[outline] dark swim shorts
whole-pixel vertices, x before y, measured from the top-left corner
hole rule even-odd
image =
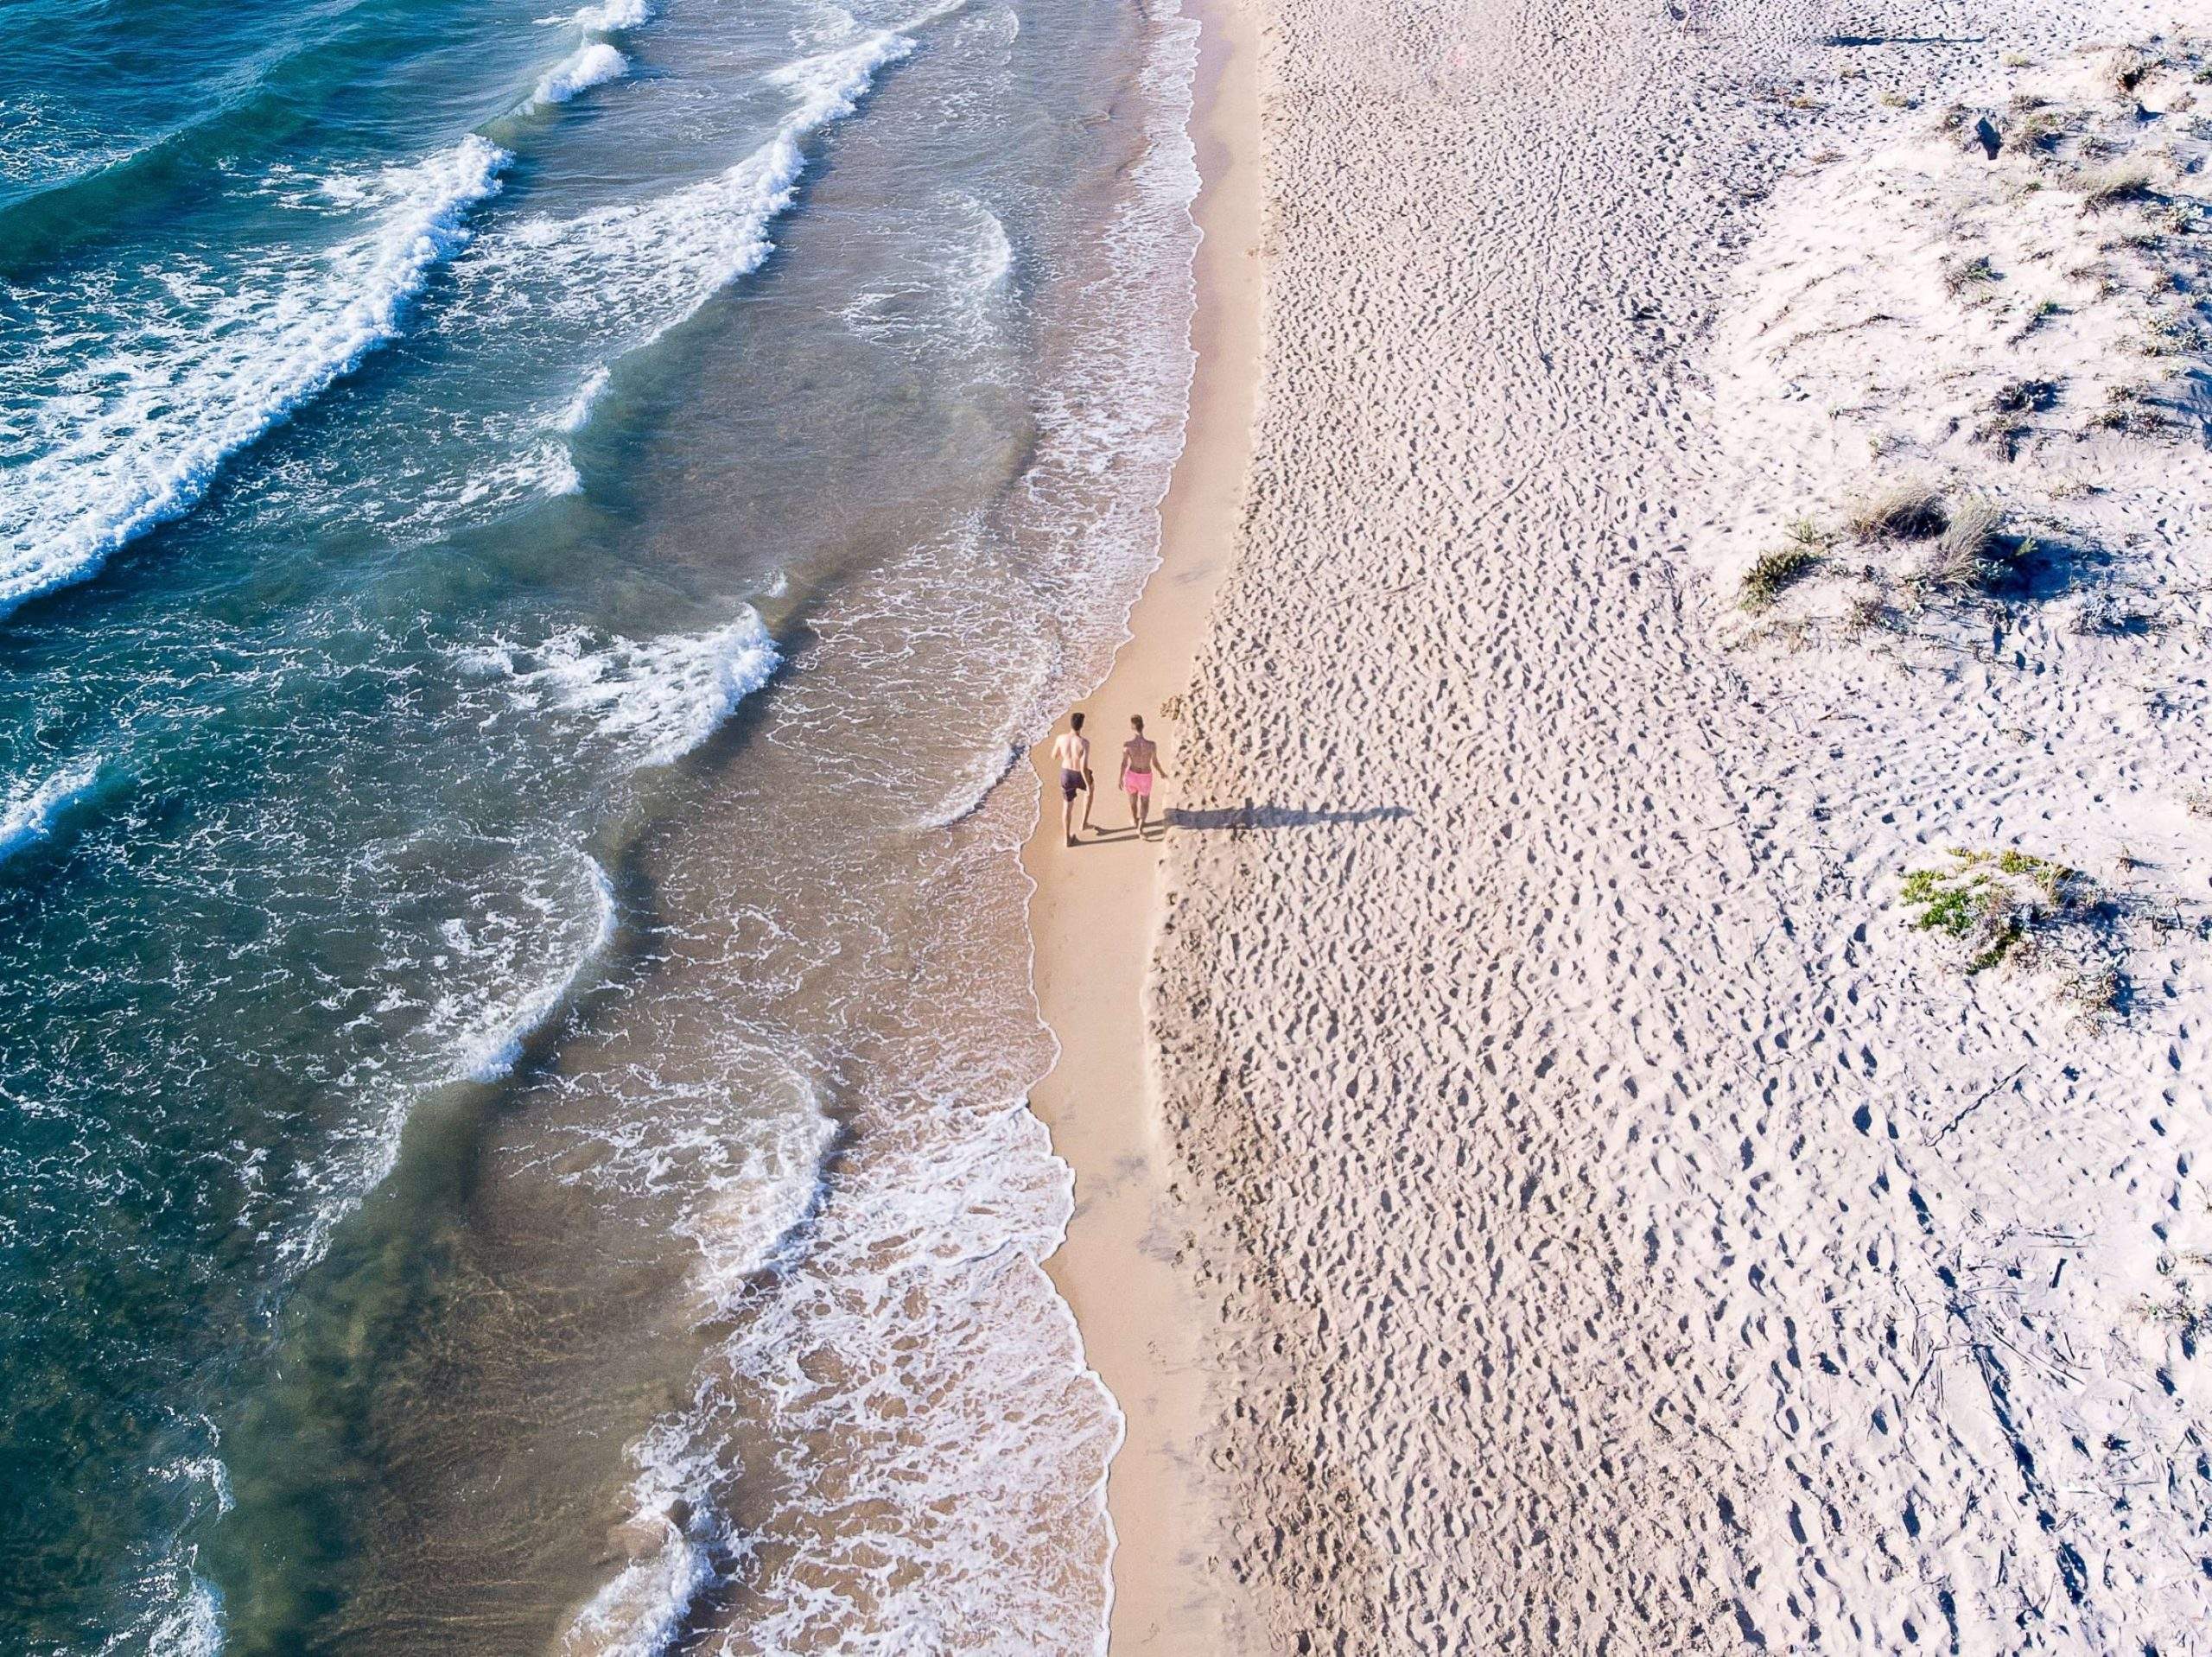
[[[1061,771],[1060,780],[1064,801],[1072,803],[1084,786],[1081,772],[1064,767]]]

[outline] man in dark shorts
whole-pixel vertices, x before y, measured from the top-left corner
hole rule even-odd
[[[1069,729],[1056,737],[1052,752],[1059,773],[1058,780],[1064,801],[1063,826],[1065,843],[1071,847],[1077,843],[1074,819],[1074,803],[1078,791],[1084,795],[1083,828],[1090,828],[1090,810],[1094,795],[1090,763],[1090,742],[1082,733],[1085,715],[1078,710],[1069,716]]]

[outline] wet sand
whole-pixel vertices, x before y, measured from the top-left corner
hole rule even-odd
[[[1077,1206],[1066,1241],[1047,1267],[1077,1316],[1088,1356],[1127,1414],[1127,1437],[1109,1472],[1109,1510],[1116,1527],[1111,1638],[1115,1652],[1198,1653],[1223,1648],[1229,1609],[1208,1566],[1217,1527],[1197,1470],[1197,1438],[1207,1418],[1203,1315],[1191,1279],[1177,1266],[1165,1204],[1171,1174],[1144,1022],[1144,994],[1160,910],[1162,867],[1180,769],[1171,701],[1181,691],[1237,543],[1260,359],[1261,301],[1256,0],[1205,0],[1193,132],[1204,185],[1195,212],[1202,230],[1193,340],[1198,353],[1186,442],[1163,510],[1161,563],[1146,587],[1109,676],[1086,702],[1099,793],[1092,819],[1108,832],[1063,847],[1058,790],[1049,786],[1023,863],[1038,886],[1030,910],[1040,1010],[1062,1045],[1058,1062],[1032,1099],[1075,1174]],[[1138,842],[1115,781],[1129,714],[1142,713],[1162,750],[1150,841]],[[1046,775],[1049,737],[1035,755]]]

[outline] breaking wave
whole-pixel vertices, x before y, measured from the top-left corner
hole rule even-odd
[[[118,388],[80,399],[95,406],[65,426],[54,443],[0,486],[0,616],[32,598],[92,576],[111,553],[150,528],[192,510],[226,463],[396,336],[431,271],[468,242],[467,209],[497,192],[508,153],[474,136],[412,168],[389,169],[380,182],[392,204],[373,231],[338,246],[316,268],[284,282],[272,293],[216,297],[197,337],[179,341],[152,360],[129,365]],[[104,377],[116,367],[112,358],[99,365]]]
[[[12,790],[0,808],[0,862],[50,835],[58,818],[94,789],[102,775],[102,764],[98,755],[76,759],[40,782]]]

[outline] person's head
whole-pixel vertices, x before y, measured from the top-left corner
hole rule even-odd
[[[1070,714],[1070,727],[1071,731],[1080,733],[1084,723],[1085,716],[1082,711],[1075,711]]]
[[[1144,730],[1144,720],[1141,714],[1130,716],[1130,724],[1136,733],[1141,736]]]

